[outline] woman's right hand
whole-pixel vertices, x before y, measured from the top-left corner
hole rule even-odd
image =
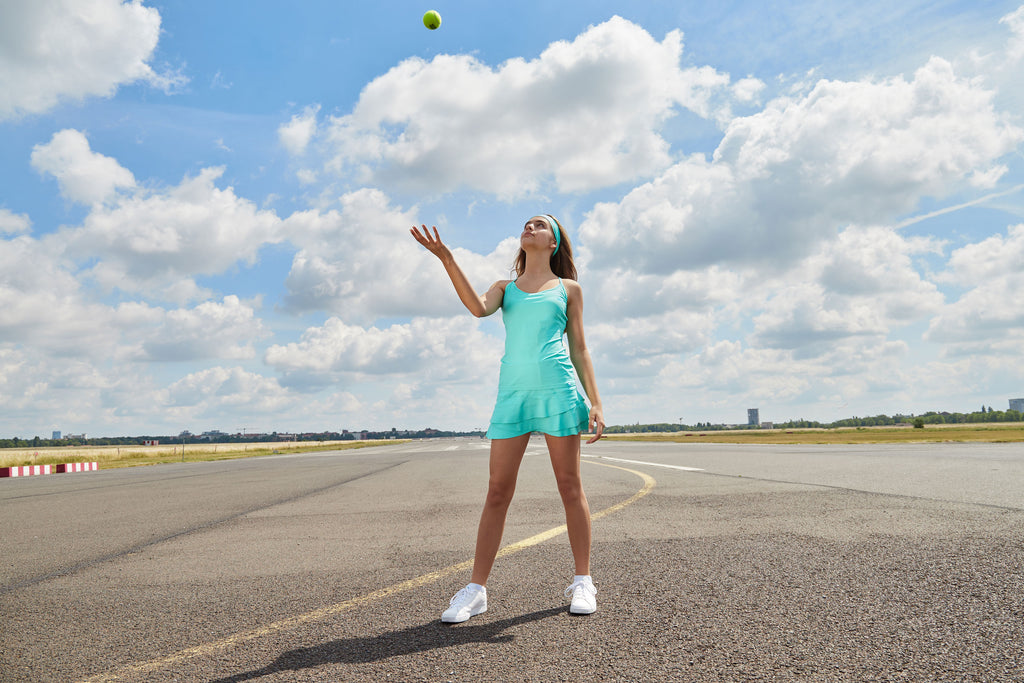
[[[410,231],[416,241],[436,256],[443,262],[448,262],[453,258],[450,250],[441,240],[436,226],[433,227],[433,235],[431,235],[426,225],[422,225],[422,234],[419,228],[413,227]]]
[[[474,316],[479,317],[490,315],[500,307],[503,297],[504,283],[495,283],[485,295],[481,296],[476,293],[464,273],[459,267],[450,249],[442,242],[436,227],[433,227],[433,236],[424,224],[421,230],[414,226],[410,231],[413,236],[421,245],[440,259],[454,286],[461,301]]]

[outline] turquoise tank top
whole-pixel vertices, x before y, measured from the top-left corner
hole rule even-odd
[[[492,439],[509,438],[532,432],[539,432],[556,436],[567,436],[581,433],[588,428],[589,413],[584,398],[578,390],[574,370],[563,340],[567,322],[567,292],[560,279],[557,286],[535,293],[527,293],[520,290],[514,281],[507,285],[503,296],[502,313],[506,334],[504,355],[501,362],[498,395],[487,436]]]

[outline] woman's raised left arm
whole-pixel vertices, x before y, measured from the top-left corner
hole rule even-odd
[[[581,285],[572,280],[563,280],[568,295],[566,332],[568,341],[570,359],[576,371],[585,392],[591,404],[589,419],[589,429],[595,434],[587,443],[593,443],[602,437],[605,426],[603,415],[603,408],[597,386],[592,360],[585,341],[583,326],[583,298]]]

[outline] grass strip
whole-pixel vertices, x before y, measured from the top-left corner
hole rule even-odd
[[[872,427],[825,429],[791,429],[733,430],[725,431],[625,434],[608,435],[608,440],[621,441],[692,443],[764,444],[792,445],[797,444],[854,444],[974,442],[983,443],[1001,443],[1024,442],[1024,423],[1005,424],[953,425],[929,425],[922,429],[910,427]]]
[[[241,444],[163,444],[155,446],[92,446],[30,449],[18,449],[11,452],[0,451],[0,467],[83,462],[97,462],[102,469],[151,465],[170,463],[215,461],[263,456],[284,453],[298,453],[347,450],[407,443],[408,440],[382,440],[374,441],[292,442],[264,442]]]

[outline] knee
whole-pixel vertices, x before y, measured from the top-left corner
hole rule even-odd
[[[514,492],[514,486],[508,486],[507,484],[491,482],[489,485],[485,502],[485,506],[498,509],[506,509],[510,505]]]
[[[558,477],[557,482],[558,490],[563,502],[567,504],[579,502],[584,498],[584,494],[581,479],[577,476]]]

